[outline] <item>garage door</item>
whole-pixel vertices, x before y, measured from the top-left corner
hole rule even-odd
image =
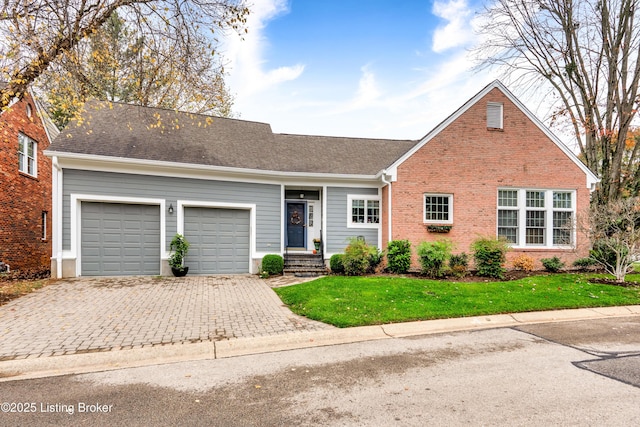
[[[81,274],[88,276],[117,275],[160,275],[160,206],[127,204],[86,202],[82,202],[81,211]]]
[[[185,209],[184,235],[191,245],[185,263],[189,268],[189,274],[221,274],[248,273],[250,252],[249,248],[250,234],[250,212],[246,210],[190,207]]]

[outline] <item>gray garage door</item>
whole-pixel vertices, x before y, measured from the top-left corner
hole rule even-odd
[[[160,273],[160,206],[146,205],[107,203],[82,202],[81,211],[81,274],[88,276],[115,275],[156,275]]]
[[[248,273],[250,252],[249,248],[250,234],[250,212],[246,210],[191,207],[185,209],[185,217],[184,221],[185,237],[191,245],[185,263],[189,268],[189,274],[219,274]]]

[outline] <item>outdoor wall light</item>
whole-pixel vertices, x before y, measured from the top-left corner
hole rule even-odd
[[[304,197],[304,193],[300,193],[300,199],[303,199]]]
[[[169,214],[173,214],[174,210],[173,206],[171,203],[168,209]]]

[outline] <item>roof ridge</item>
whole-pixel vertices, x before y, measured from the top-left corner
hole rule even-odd
[[[361,140],[359,141],[366,140],[384,141],[395,142],[416,142],[421,139],[405,139],[383,138],[361,137],[342,136],[330,135],[297,134],[283,133],[278,133],[274,132],[274,135],[279,136],[293,136],[306,137],[323,138],[338,139],[342,139]]]

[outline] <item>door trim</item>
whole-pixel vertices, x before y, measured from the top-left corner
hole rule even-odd
[[[184,207],[191,207],[214,208],[229,209],[250,210],[250,225],[249,236],[250,240],[249,245],[249,270],[251,274],[255,273],[252,261],[256,252],[256,204],[219,202],[179,200],[177,200],[177,233],[184,234]],[[169,255],[169,251],[166,252],[167,259]]]
[[[69,258],[75,258],[76,262],[75,269],[76,273],[76,277],[81,277],[81,205],[83,201],[88,202],[96,202],[126,204],[135,204],[158,205],[160,208],[160,244],[161,246],[159,255],[161,260],[163,252],[162,248],[165,246],[166,234],[165,199],[144,198],[81,194],[72,193],[70,196],[70,245]]]

